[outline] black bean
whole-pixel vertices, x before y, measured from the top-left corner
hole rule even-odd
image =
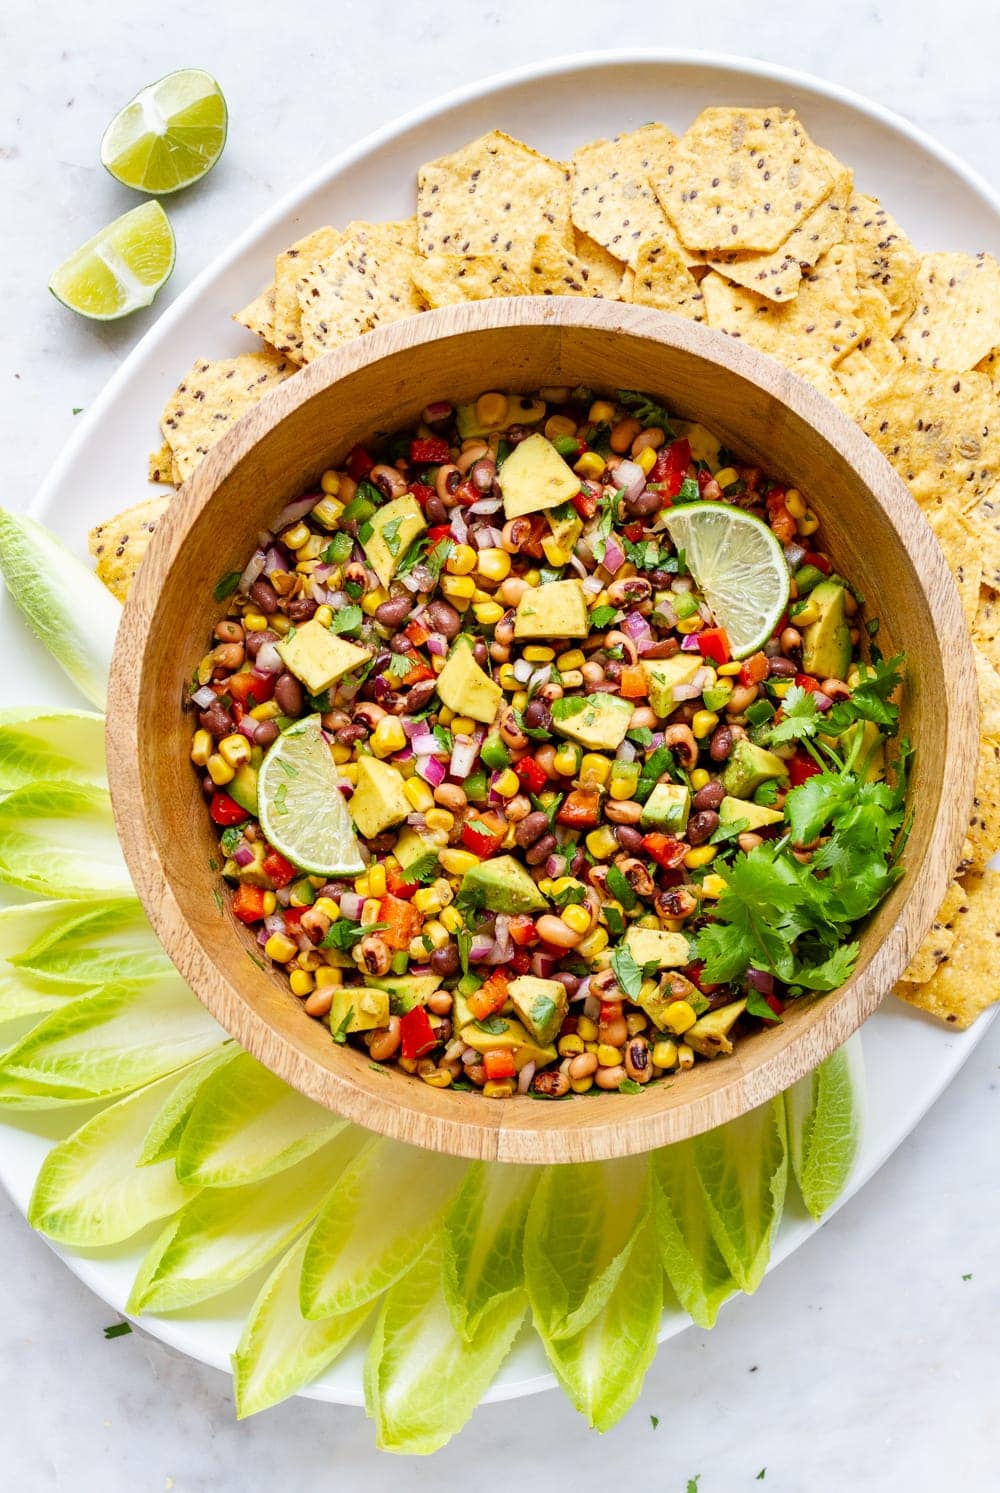
[[[245,640],[245,646],[246,652],[250,659],[254,660],[265,643],[276,643],[279,639],[279,634],[269,629],[265,629],[258,632],[247,632]]]
[[[201,727],[209,732],[215,739],[221,739],[235,731],[235,724],[231,715],[217,700],[199,715],[199,722]]]
[[[449,639],[453,638],[459,630],[461,625],[461,617],[457,610],[448,603],[442,600],[435,600],[429,604],[426,610],[429,622],[433,631],[439,632]]]
[[[623,850],[633,855],[641,852],[643,837],[641,833],[633,827],[625,825],[616,825],[615,830],[616,838]]]
[[[528,864],[534,866],[539,865],[557,848],[557,841],[553,834],[547,833],[526,851],[525,858]]]
[[[690,817],[687,827],[686,837],[691,846],[697,846],[705,843],[716,830],[720,822],[718,813],[713,810],[703,810]]]
[[[733,748],[734,741],[732,729],[728,724],[721,724],[716,729],[712,736],[709,749],[709,753],[712,760],[718,762],[727,760]]]
[[[433,972],[444,977],[455,974],[459,966],[459,952],[455,944],[449,943],[443,947],[434,950],[430,957],[429,962],[430,967]]]
[[[399,627],[407,617],[412,607],[412,600],[408,594],[393,597],[380,604],[374,614],[375,620],[384,626],[393,630]]]
[[[423,680],[412,686],[407,693],[404,700],[404,706],[406,714],[415,714],[423,710],[430,700],[436,689],[436,680]]]
[[[271,745],[277,738],[279,732],[277,724],[273,721],[262,721],[257,726],[254,738],[254,744],[264,747]]]
[[[288,615],[294,623],[298,623],[310,620],[318,609],[318,604],[312,597],[299,596],[287,602],[286,607]]]
[[[338,743],[345,746],[351,746],[360,741],[366,739],[369,733],[366,726],[356,722],[338,729],[335,734]]]
[[[447,511],[444,504],[437,495],[433,494],[426,502],[424,510],[425,516],[430,525],[439,525],[447,521]]]
[[[534,698],[528,703],[523,713],[523,718],[526,725],[531,728],[549,729],[552,722],[552,716],[551,712],[544,702]]]
[[[793,661],[781,656],[776,656],[769,659],[768,664],[769,676],[786,677],[793,677],[799,670]]]
[[[708,783],[695,794],[692,802],[696,811],[717,810],[725,794],[725,790],[721,781],[717,779]]]
[[[250,591],[250,598],[262,612],[268,615],[275,613],[279,607],[279,598],[274,588],[266,578],[260,578],[252,584]]]
[[[481,668],[485,667],[488,657],[487,645],[483,639],[477,638],[473,644],[473,657],[475,661]]]
[[[532,846],[548,828],[548,817],[543,811],[533,811],[518,823],[515,832],[515,842],[522,847]]]
[[[662,494],[645,490],[633,498],[625,500],[625,508],[632,517],[646,517],[658,512],[663,502]]]
[[[296,717],[301,714],[303,706],[303,692],[302,685],[296,677],[287,671],[278,676],[274,691],[274,698],[281,709],[282,713],[288,716]]]
[[[646,647],[642,651],[642,659],[668,659],[678,652],[680,646],[674,638],[666,638]]]

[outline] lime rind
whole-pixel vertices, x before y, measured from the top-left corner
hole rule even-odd
[[[120,216],[76,250],[52,275],[48,289],[64,305],[89,319],[111,321],[150,304],[173,271],[176,249],[173,231],[162,205],[149,201]]]
[[[101,141],[100,156],[103,165],[115,179],[128,187],[161,196],[176,192],[200,180],[217,163],[226,143],[229,113],[219,85],[211,75],[199,69],[183,69],[167,75],[139,92],[110,122]]]
[[[769,640],[789,601],[789,570],[783,549],[774,534],[761,520],[728,503],[696,502],[673,507],[664,517],[665,526],[677,550],[684,550],[686,563],[718,626],[726,629],[734,659],[743,658],[760,649]]]
[[[340,779],[321,729],[319,715],[313,715],[295,723],[282,733],[267,752],[258,775],[258,802],[260,823],[270,844],[305,874],[343,877],[361,875],[365,869],[354,826],[339,786]]]

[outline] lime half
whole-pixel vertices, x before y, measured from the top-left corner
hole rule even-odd
[[[158,202],[146,202],[115,220],[76,251],[54,272],[48,288],[64,304],[81,315],[98,320],[114,320],[150,303],[172,272],[175,256],[174,234],[166,214]]]
[[[329,748],[321,732],[320,717],[315,714],[295,723],[282,733],[267,752],[258,775],[259,818],[268,841],[287,859],[307,874],[331,876],[355,876],[365,871],[349,810],[339,788],[339,778]]]
[[[203,177],[219,159],[226,141],[228,118],[226,102],[217,83],[209,74],[198,69],[184,69],[172,73],[144,89],[114,117],[103,135],[100,152],[102,164],[123,185],[161,196],[182,189]]]
[[[771,636],[789,600],[789,569],[782,547],[765,523],[733,505],[715,502],[697,502],[673,507],[662,518],[676,549],[683,550],[688,568],[712,612],[717,625],[726,630],[734,658],[742,658],[761,648]]]

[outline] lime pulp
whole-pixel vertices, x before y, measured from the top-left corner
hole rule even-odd
[[[174,234],[166,214],[158,201],[145,203],[116,219],[78,249],[54,272],[48,288],[63,304],[82,315],[95,320],[114,320],[150,303],[172,272],[175,258]]]
[[[225,146],[228,122],[227,105],[218,84],[208,73],[198,69],[184,69],[172,73],[142,90],[109,124],[101,141],[100,158],[107,170],[124,185],[159,196],[175,192],[199,180],[214,166]]]
[[[339,787],[340,779],[321,728],[319,715],[312,715],[288,727],[268,750],[260,769],[258,779],[258,803],[260,823],[271,846],[306,874],[329,876],[357,876],[365,870],[351,816]]]

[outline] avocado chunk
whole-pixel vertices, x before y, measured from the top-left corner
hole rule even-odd
[[[512,915],[544,911],[548,905],[545,898],[525,868],[514,857],[507,855],[495,857],[483,862],[466,872],[461,885],[461,894],[484,908],[501,914]]]
[[[498,480],[504,502],[505,513],[508,520],[555,507],[572,498],[580,491],[580,480],[556,450],[553,444],[536,431],[516,446],[499,469]]]
[[[415,539],[427,526],[422,510],[412,494],[406,494],[377,508],[369,521],[371,532],[362,542],[366,557],[383,587],[388,587],[399,564]]]
[[[553,729],[563,736],[593,750],[616,751],[626,736],[633,711],[631,702],[607,693],[599,693],[581,697],[563,697],[552,703]]]
[[[367,977],[365,984],[388,995],[389,1013],[395,1015],[404,1015],[415,1006],[425,1004],[428,997],[440,987],[441,979],[436,975],[410,975],[403,976]]]
[[[722,776],[723,785],[727,795],[741,800],[749,798],[762,783],[772,779],[787,780],[788,774],[787,764],[782,758],[744,738],[737,741]]]
[[[225,789],[229,796],[243,809],[256,817],[258,812],[257,769],[249,763],[243,763],[236,771],[232,780]]]
[[[695,1011],[707,1004],[705,998],[693,983],[684,976],[676,972],[671,972],[667,979],[659,983],[650,994],[644,995],[640,992],[638,1003],[656,1027],[662,1030],[667,1028],[667,1013],[671,1005],[680,1000],[687,1000]]]
[[[464,440],[476,437],[484,437],[511,424],[529,425],[538,423],[545,415],[547,406],[541,400],[534,400],[526,396],[513,395],[509,398],[508,407],[495,424],[486,425],[478,418],[476,402],[457,406],[456,423],[459,436]]]
[[[313,618],[297,627],[275,646],[287,669],[303,683],[310,694],[320,695],[342,677],[369,660],[371,651],[332,633]]]
[[[743,999],[708,1012],[684,1033],[684,1041],[697,1052],[707,1058],[731,1054],[733,1047],[728,1035],[736,1021],[746,1008],[747,1000]]]
[[[633,925],[626,932],[624,942],[635,961],[640,967],[653,962],[661,969],[682,967],[690,963],[691,957],[689,942],[683,934]]]
[[[359,832],[367,838],[371,838],[405,819],[412,809],[403,791],[403,780],[398,770],[389,763],[365,754],[358,760],[358,776],[354,793],[348,802],[349,811]]]
[[[682,836],[687,826],[690,811],[691,793],[686,786],[669,783],[658,783],[643,805],[639,823],[642,828],[655,828],[678,837]]]
[[[227,859],[221,873],[228,879],[270,890],[273,886],[271,879],[263,869],[263,862],[267,853],[266,843],[258,839],[248,844],[254,859],[245,866],[239,866],[235,860]]]
[[[400,831],[393,853],[405,878],[421,879],[437,872],[439,846],[408,825]]]
[[[588,608],[581,582],[577,580],[550,581],[526,590],[519,601],[515,615],[515,639],[537,638],[585,638],[589,632]]]
[[[508,987],[509,995],[518,1016],[534,1039],[543,1046],[554,1042],[568,1009],[568,999],[565,986],[559,981],[524,975],[513,979]]]
[[[472,640],[463,634],[458,639],[437,681],[437,692],[442,702],[457,714],[466,715],[487,725],[492,723],[498,711],[502,697],[502,690],[474,660]]]
[[[673,687],[689,685],[703,665],[701,654],[679,652],[669,659],[642,661],[641,666],[646,677],[650,706],[658,717],[665,718],[678,708],[679,702],[673,698]]]
[[[720,823],[731,824],[744,821],[748,830],[753,830],[779,822],[785,818],[782,811],[735,797],[727,796],[722,799],[719,808]]]
[[[333,1002],[329,1014],[330,1031],[349,1033],[378,1029],[387,1025],[390,1013],[389,996],[386,992],[365,986],[334,986]]]
[[[480,1053],[498,1049],[513,1050],[516,1070],[520,1071],[528,1062],[533,1061],[538,1065],[544,1065],[555,1060],[557,1054],[554,1046],[537,1043],[520,1021],[506,1017],[494,1017],[487,1023],[482,1025],[474,1023],[461,1029],[461,1035],[464,1042]]]
[[[845,591],[843,586],[832,580],[825,580],[811,591],[810,600],[818,610],[818,619],[802,629],[802,671],[820,678],[844,679],[851,660],[850,630],[845,611]]]
[[[569,516],[556,518],[553,513],[549,513],[549,522],[552,532],[541,540],[541,546],[550,565],[557,567],[566,564],[583,530],[583,521],[573,510]]]

